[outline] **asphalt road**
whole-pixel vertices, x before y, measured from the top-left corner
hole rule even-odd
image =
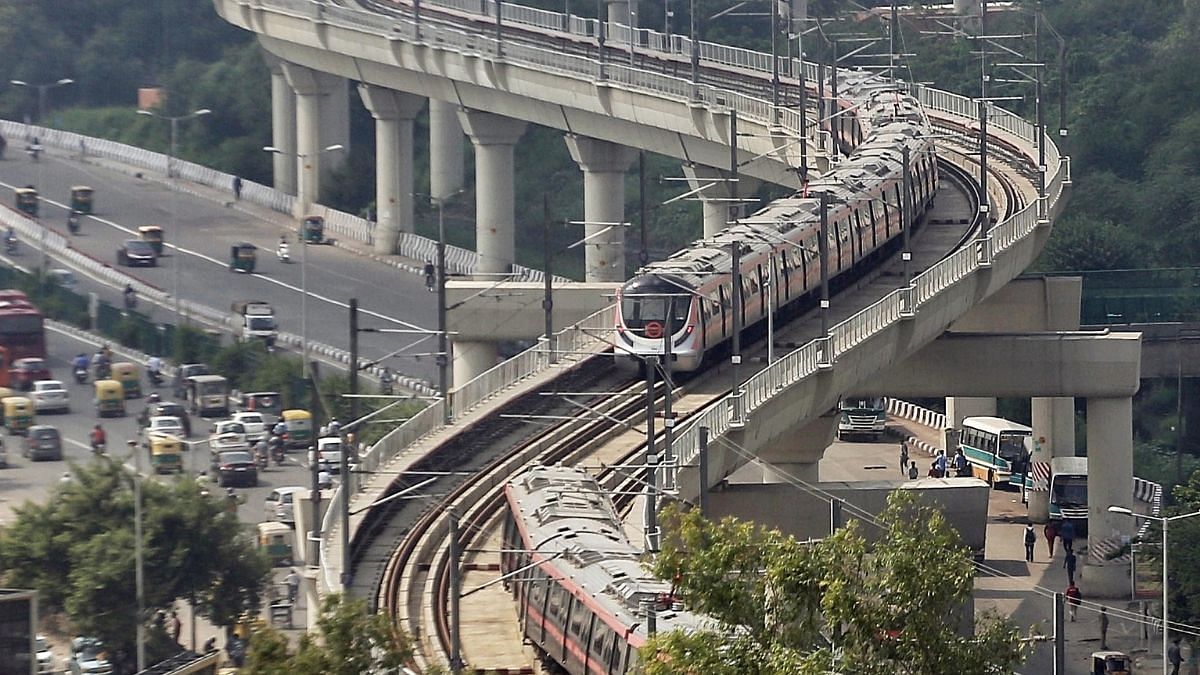
[[[357,296],[361,310],[360,327],[427,330],[436,327],[436,297],[426,291],[422,278],[331,246],[307,246],[307,265],[300,265],[302,254],[293,231],[288,232],[294,263],[284,264],[275,259],[274,248],[284,227],[256,217],[246,210],[183,193],[173,193],[162,183],[129,176],[108,168],[80,162],[63,154],[44,154],[40,162],[32,162],[24,153],[12,153],[0,165],[0,193],[7,202],[14,186],[36,185],[43,198],[41,220],[65,235],[71,185],[85,184],[95,188],[95,216],[84,218],[80,235],[71,238],[75,247],[115,267],[117,248],[122,240],[132,237],[141,224],[163,225],[169,245],[179,244],[184,254],[168,250],[156,268],[125,269],[133,275],[168,292],[174,292],[177,266],[179,297],[220,310],[228,310],[233,299],[259,299],[273,304],[282,330],[300,335],[303,329],[302,310],[303,267],[307,267],[307,328],[309,339],[348,350],[347,300]],[[365,333],[359,337],[362,357],[376,359],[420,339],[421,335]],[[230,245],[246,240],[260,247],[256,275],[233,273],[228,270]],[[395,371],[429,380],[437,375],[432,356],[419,359],[408,357],[385,362]],[[38,242],[22,242],[26,263],[37,264]],[[428,339],[406,350],[410,353],[431,353],[434,340]],[[153,310],[156,321],[173,322],[173,313],[169,307]]]

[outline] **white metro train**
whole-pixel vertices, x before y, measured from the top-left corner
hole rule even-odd
[[[533,467],[505,486],[507,505],[501,571],[512,576],[507,583],[517,602],[522,635],[570,675],[612,675],[634,672],[638,661],[637,649],[646,642],[650,631],[644,602],[654,607],[656,631],[713,629],[713,620],[680,609],[672,595],[671,583],[651,577],[640,561],[642,551],[629,541],[611,500],[592,477],[578,468],[558,467]]]
[[[908,227],[919,220],[931,203],[939,180],[930,123],[919,103],[902,90],[852,71],[843,79],[837,109],[855,118],[849,133],[863,139],[845,159],[808,185],[807,193],[774,201],[767,208],[708,239],[699,240],[663,261],[647,264],[619,290],[614,353],[619,362],[640,361],[640,355],[664,355],[664,334],[670,330],[673,369],[690,372],[699,368],[706,354],[730,340],[733,332],[732,245],[737,241],[740,254],[742,327],[748,328],[766,317],[772,267],[775,281],[770,305],[778,310],[820,292],[819,236],[820,232],[820,194],[828,194],[828,275],[831,280],[874,261]],[[901,206],[905,170],[902,149],[909,149],[910,208],[906,214]]]

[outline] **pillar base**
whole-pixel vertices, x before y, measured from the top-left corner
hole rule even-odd
[[[1095,565],[1086,562],[1081,569],[1082,574],[1075,580],[1087,599],[1101,598],[1106,599],[1129,599],[1132,593],[1130,576],[1131,572],[1130,563],[1120,564],[1113,563],[1102,565]]]

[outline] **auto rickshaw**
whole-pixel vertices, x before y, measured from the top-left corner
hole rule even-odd
[[[261,522],[257,525],[258,533],[258,543],[260,551],[264,552],[272,562],[274,566],[287,566],[292,563],[293,551],[293,541],[294,535],[292,527],[287,524],[277,521]]]
[[[3,400],[4,412],[4,424],[10,434],[19,434],[27,432],[28,428],[33,425],[35,415],[33,402],[29,398],[22,396],[11,396]]]
[[[98,417],[125,416],[125,393],[123,385],[119,381],[108,379],[102,379],[94,381],[94,403]]]
[[[111,379],[119,382],[123,388],[124,394],[124,398],[128,399],[141,397],[140,376],[139,370],[137,365],[129,362],[118,362],[112,364],[110,375]]]
[[[71,210],[84,214],[89,214],[93,213],[93,188],[86,186],[73,186],[71,189]]]
[[[0,401],[6,398],[16,395],[17,393],[16,391],[8,387],[0,387]]]
[[[312,416],[307,410],[289,409],[282,412],[282,419],[287,427],[286,438],[286,447],[291,448],[304,448],[309,446],[313,439]]]
[[[163,228],[156,225],[145,225],[138,228],[139,238],[151,245],[157,255],[161,256],[163,254],[164,242]]]
[[[39,205],[39,198],[38,191],[31,187],[15,188],[15,205],[18,210],[34,218],[38,217]]]
[[[1131,657],[1123,652],[1115,651],[1099,651],[1092,653],[1092,675],[1130,675],[1132,672]]]
[[[242,272],[250,274],[254,273],[256,262],[256,246],[247,242],[240,242],[231,246],[229,268],[232,271]]]
[[[298,236],[303,242],[315,244],[320,244],[324,243],[324,229],[325,223],[324,218],[320,216],[311,215],[304,218],[298,230]]]
[[[157,473],[183,472],[183,467],[181,451],[182,443],[178,437],[168,434],[152,434],[148,440],[149,445],[150,463]]]

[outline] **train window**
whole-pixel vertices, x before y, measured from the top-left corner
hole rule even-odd
[[[548,610],[547,612],[550,618],[557,619],[559,624],[565,613],[565,608],[563,604],[565,594],[561,587],[556,584],[550,586]]]
[[[569,630],[571,634],[577,637],[583,637],[584,618],[591,615],[578,599],[571,595],[570,600],[570,621]]]

